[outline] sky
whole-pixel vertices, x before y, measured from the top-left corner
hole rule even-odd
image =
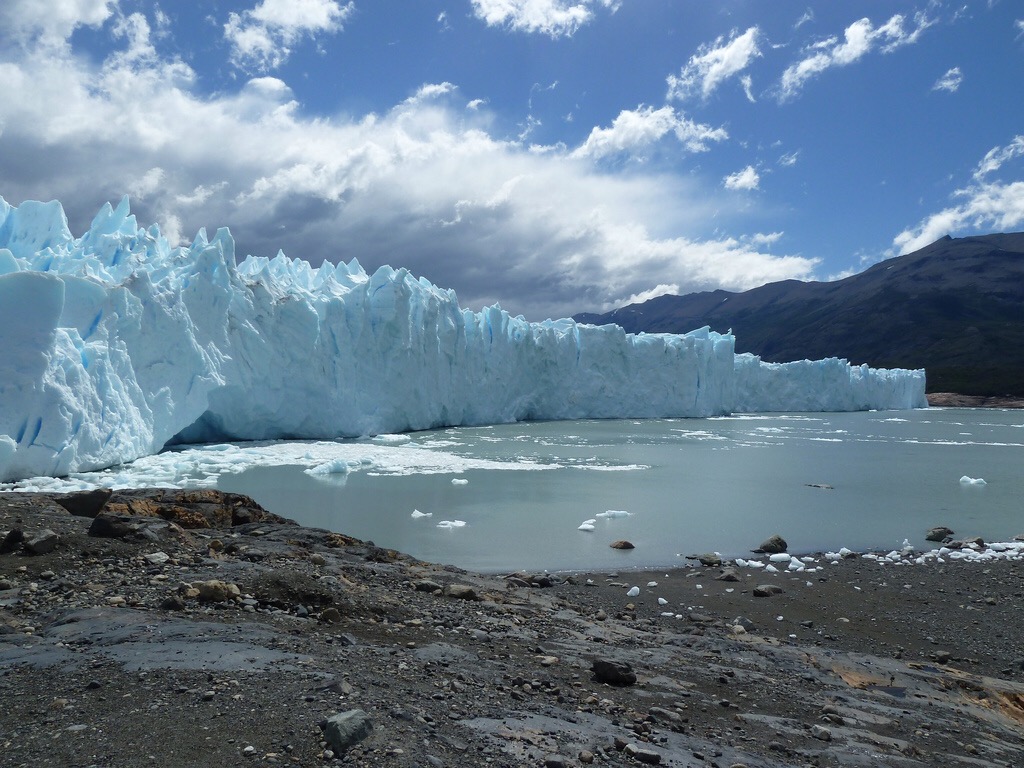
[[[495,304],[531,320],[610,309],[665,293],[746,289],[781,279],[834,280],[941,238],[1024,229],[1024,6],[1014,0],[900,2],[891,0],[376,0],[0,0],[0,196],[15,206],[28,199],[62,201],[73,233],[81,235],[101,206],[127,195],[141,224],[157,223],[173,244],[189,244],[200,228],[230,227],[240,256],[285,254],[313,263],[358,260],[369,272],[386,263],[456,291],[464,308]]]

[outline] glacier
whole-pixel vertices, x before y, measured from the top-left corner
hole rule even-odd
[[[773,364],[734,351],[734,337],[704,328],[684,334],[626,334],[618,325],[589,326],[566,319],[529,322],[493,306],[476,312],[460,307],[455,293],[387,265],[368,275],[357,261],[319,266],[285,256],[236,258],[234,240],[226,227],[210,238],[202,229],[189,246],[172,247],[156,225],[140,228],[125,197],[116,207],[105,203],[81,238],[72,236],[61,203],[26,201],[16,207],[0,201],[0,482],[102,469],[152,455],[175,443],[302,438],[328,439],[524,420],[599,418],[704,417],[739,412],[899,409],[926,407],[923,370],[877,370],[836,359]]]

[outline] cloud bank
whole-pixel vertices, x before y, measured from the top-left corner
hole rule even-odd
[[[755,239],[708,233],[708,222],[728,223],[728,199],[715,200],[697,181],[638,168],[625,172],[602,167],[614,155],[630,156],[660,140],[671,140],[690,153],[727,138],[725,130],[696,123],[670,107],[624,110],[609,128],[596,128],[578,147],[534,147],[495,132],[494,119],[480,99],[468,100],[453,83],[427,84],[383,113],[309,117],[286,82],[271,76],[252,77],[231,93],[201,94],[195,72],[181,59],[157,55],[145,16],[113,14],[116,4],[79,0],[78,11],[57,19],[3,9],[8,21],[18,20],[19,40],[0,48],[0,81],[5,82],[5,98],[0,101],[0,192],[14,205],[25,199],[62,199],[74,231],[82,231],[101,204],[129,192],[140,221],[158,223],[171,238],[186,239],[201,227],[230,226],[241,254],[273,255],[279,249],[315,264],[357,259],[370,270],[383,263],[405,267],[443,287],[455,287],[465,307],[495,303],[534,319],[613,307],[664,284],[685,292],[719,287],[740,290],[774,280],[811,276],[814,259],[766,253]],[[267,0],[238,18],[238,29],[259,28],[286,41],[337,28],[350,6],[311,0],[286,33],[276,12],[282,7]],[[104,25],[118,44],[105,60],[95,64],[71,51],[70,34],[81,25]],[[277,60],[255,44],[246,62],[268,68]],[[20,44],[46,34],[55,44],[46,50]]]

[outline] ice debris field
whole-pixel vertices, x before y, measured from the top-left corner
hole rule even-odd
[[[102,469],[159,453],[170,444],[229,440],[324,439],[394,433],[438,427],[533,420],[709,416],[740,412],[906,409],[926,406],[924,371],[878,370],[836,359],[777,364],[734,353],[734,337],[704,328],[685,334],[627,334],[616,325],[588,326],[566,319],[532,323],[492,306],[477,312],[460,308],[455,293],[385,265],[369,276],[356,261],[318,267],[285,256],[236,258],[231,233],[221,228],[211,240],[202,230],[188,247],[172,247],[156,225],[140,229],[125,197],[116,207],[105,204],[83,236],[74,238],[60,202],[25,202],[15,208],[0,198],[0,429],[0,482]]]

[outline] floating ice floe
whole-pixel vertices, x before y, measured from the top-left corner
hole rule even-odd
[[[578,530],[587,532],[591,532],[595,530],[595,519],[588,519],[582,523],[578,526]]]
[[[622,510],[609,510],[597,514],[596,517],[601,518],[611,519],[624,518],[632,515],[630,512]]]
[[[418,519],[426,517],[431,517],[433,513],[426,513],[422,512],[415,508],[411,514],[412,519]]]
[[[985,480],[981,478],[973,478],[965,475],[960,478],[960,484],[967,486],[983,486],[987,484]]]
[[[437,528],[450,529],[460,528],[466,526],[466,522],[459,520],[444,520],[437,523]]]
[[[455,478],[451,480],[451,484],[458,486],[466,485],[470,482],[466,479],[460,478]]]

